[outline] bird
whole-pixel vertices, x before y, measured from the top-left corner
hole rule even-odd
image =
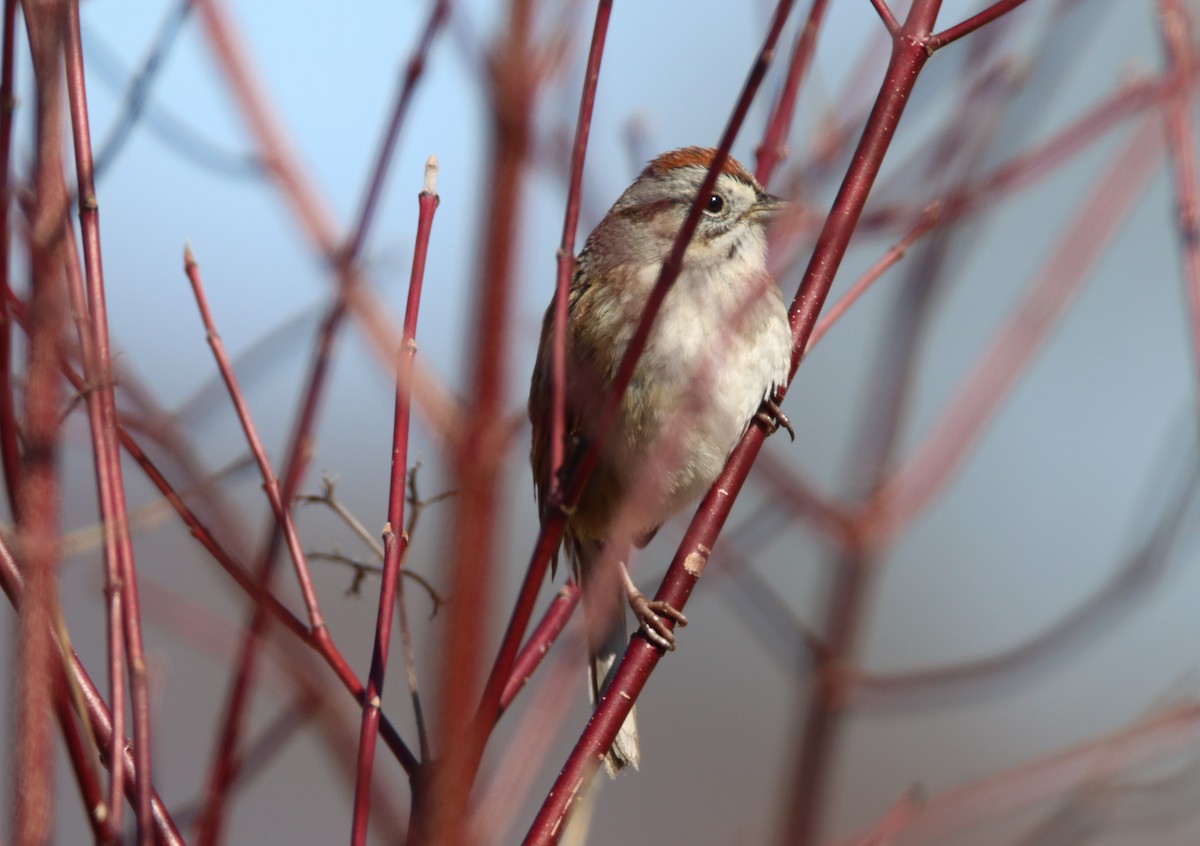
[[[673,286],[668,291],[636,365],[614,425],[576,505],[567,512],[563,543],[573,576],[580,585],[589,662],[589,693],[597,702],[627,645],[625,601],[631,606],[644,636],[659,649],[674,649],[675,637],[666,620],[686,626],[684,615],[666,603],[647,600],[628,574],[630,548],[645,546],[664,522],[706,494],[746,429],[757,418],[772,432],[781,425],[795,435],[774,397],[791,372],[792,336],[782,295],[767,269],[766,224],[787,202],[771,194],[737,161],[727,156],[711,190]],[[588,441],[664,263],[713,162],[714,149],[687,147],[666,152],[650,161],[591,232],[577,258],[568,293],[565,360],[564,456],[576,454]],[[544,316],[528,402],[532,433],[530,457],[539,512],[544,516],[556,483],[550,467],[554,302]],[[603,761],[610,776],[641,761],[635,711],[631,711]]]

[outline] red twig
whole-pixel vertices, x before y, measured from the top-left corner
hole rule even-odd
[[[991,206],[1006,195],[1038,183],[1039,179],[1102,138],[1122,122],[1164,102],[1172,90],[1170,81],[1157,76],[1128,84],[1084,113],[1045,141],[1021,153],[972,185],[952,196],[939,197],[935,201],[943,204],[942,217],[946,223]],[[861,226],[875,229],[897,221],[910,219],[916,211],[910,208],[890,206],[876,209],[865,214]],[[1200,63],[1195,56],[1189,56],[1186,71],[1188,83],[1193,84],[1200,71]]]
[[[184,269],[193,290],[209,344],[222,377],[225,382],[251,452],[259,468],[267,497],[276,520],[282,525],[286,543],[291,556],[312,629],[314,634],[325,629],[325,624],[303,551],[290,512],[290,505],[281,499],[278,480],[272,470],[264,448],[211,315],[197,264],[189,248],[185,248]]]
[[[239,749],[243,718],[250,696],[260,645],[271,615],[271,606],[265,602],[254,602],[237,655],[233,679],[222,716],[199,818],[197,843],[206,846],[219,842],[224,821],[225,800],[228,787],[237,779],[241,757]],[[288,448],[281,497],[287,503],[292,502],[308,464],[312,446],[312,434],[326,379],[334,340],[345,316],[345,300],[339,296],[330,308],[321,324],[314,347],[313,361]],[[270,534],[254,576],[255,585],[266,595],[271,591],[282,534],[279,523],[273,519]],[[301,625],[302,639],[308,635]]]
[[[0,462],[3,468],[7,500],[14,520],[19,518],[19,492],[21,488],[21,472],[19,438],[13,400],[12,367],[12,318],[9,302],[10,297],[11,235],[9,218],[12,201],[10,185],[10,174],[13,115],[16,107],[14,56],[17,0],[4,0],[3,43],[0,49],[0,163]]]
[[[1181,449],[1177,442],[1164,443],[1160,465],[1173,471],[1155,473],[1140,502],[1164,501],[1153,511],[1146,510],[1137,522],[1140,536],[1119,567],[1095,591],[1043,629],[1016,644],[984,656],[957,663],[890,673],[873,673],[855,669],[849,691],[859,709],[892,710],[906,702],[929,701],[931,694],[973,686],[977,696],[992,696],[999,685],[1011,684],[1018,673],[1029,675],[1046,669],[1053,660],[1059,667],[1068,664],[1076,654],[1093,646],[1098,632],[1114,630],[1121,619],[1129,617],[1162,583],[1172,552],[1192,510],[1200,484],[1200,453],[1195,446]],[[1163,488],[1170,488],[1164,499]]]
[[[846,292],[833,306],[828,309],[814,329],[808,343],[806,353],[812,350],[824,335],[865,292],[890,268],[903,259],[912,245],[940,223],[944,207],[939,203],[935,203],[928,207],[917,223],[907,234],[891,247],[864,273],[850,287]]]
[[[65,33],[65,56],[67,89],[72,125],[78,187],[77,191],[88,295],[87,311],[88,325],[81,330],[86,376],[91,387],[86,395],[92,427],[94,460],[108,563],[110,602],[110,644],[117,645],[122,636],[129,661],[128,666],[134,733],[134,753],[139,780],[136,786],[137,842],[149,846],[152,838],[151,784],[152,780],[149,698],[136,575],[116,430],[116,411],[111,369],[111,357],[100,245],[99,225],[77,2],[67,4],[68,18]],[[121,768],[116,767],[110,796],[116,829],[120,826],[119,802]],[[122,682],[120,675],[122,658],[119,646],[113,652],[114,694]],[[120,751],[113,749],[109,758],[116,758]],[[121,700],[114,696],[114,711]]]
[[[887,0],[870,0],[884,25],[889,35],[895,37],[900,29],[900,24],[887,4]]]
[[[87,820],[97,843],[116,843],[119,839],[119,830],[113,826],[109,809],[113,804],[106,798],[96,770],[91,763],[98,758],[99,750],[93,747],[89,737],[85,737],[76,721],[64,684],[59,686],[54,699],[55,712],[66,751],[81,797]],[[65,680],[59,665],[57,675],[60,680]],[[86,714],[81,714],[80,719],[87,720]]]
[[[303,643],[316,651],[330,667],[348,692],[361,704],[364,688],[324,630],[313,632],[275,596],[264,589],[248,570],[219,542],[203,520],[199,518],[157,466],[141,448],[122,425],[118,430],[121,446],[139,466],[148,480],[168,502],[192,535],[232,579],[253,601],[266,607],[275,619]],[[381,735],[405,771],[411,773],[416,770],[418,762],[385,715],[381,722]],[[77,392],[84,390],[84,380],[64,362],[59,361],[63,374]],[[28,317],[19,311],[14,311],[17,320],[25,320],[28,335]],[[105,738],[112,733],[106,730]]]
[[[391,636],[392,618],[400,576],[400,567],[409,543],[408,533],[403,532],[410,418],[410,374],[417,347],[415,338],[428,245],[433,219],[439,200],[436,188],[437,162],[431,155],[426,167],[424,187],[419,196],[419,215],[403,332],[404,346],[398,353],[391,470],[387,523],[384,530],[384,557],[373,654],[364,698],[358,752],[351,843],[355,846],[365,843],[371,794],[371,778],[384,682]]]
[[[111,508],[111,479],[107,472],[109,461],[106,453],[107,443],[104,434],[104,421],[97,388],[103,378],[99,374],[93,333],[90,324],[83,279],[77,256],[72,246],[64,250],[68,294],[77,328],[85,374],[83,394],[85,398],[92,438],[98,492],[103,514],[107,514]],[[125,654],[124,619],[126,615],[124,581],[120,551],[118,547],[116,528],[107,518],[102,518],[107,614],[106,625],[110,705],[114,716],[112,743],[125,743]],[[119,831],[123,817],[124,773],[122,768],[113,768],[107,798],[112,825]],[[109,760],[115,760],[122,752],[116,746],[108,750]]]
[[[1200,208],[1196,156],[1196,139],[1190,116],[1190,105],[1192,82],[1186,68],[1192,61],[1192,29],[1187,10],[1181,0],[1159,0],[1161,27],[1168,68],[1169,98],[1164,112],[1167,142],[1174,168],[1178,222],[1187,296],[1190,312],[1194,376],[1200,385]]]
[[[807,844],[815,841],[828,784],[828,775],[846,701],[845,674],[860,635],[873,568],[872,535],[879,520],[869,519],[859,522],[862,530],[850,539],[842,555],[830,593],[824,639],[828,651],[821,659],[812,697],[802,723],[801,741],[795,760],[790,790],[793,800],[788,810],[781,843]],[[881,370],[880,383],[872,394],[876,406],[868,410],[859,462],[871,489],[876,487],[879,476],[890,463],[901,417],[904,385],[909,381],[916,340],[929,303],[934,270],[944,254],[944,245],[934,245],[928,256],[929,268],[916,270],[909,297],[904,302],[883,357],[892,371]],[[895,88],[904,84],[909,91],[931,50],[928,43],[930,30],[936,21],[941,0],[917,1],[911,8],[908,18],[894,42],[892,62],[877,104],[892,96]],[[907,65],[912,75],[896,81],[892,75],[899,65]],[[967,132],[971,112],[961,111],[960,131]],[[865,135],[872,133],[869,123]]]
[[[932,52],[960,38],[973,32],[1004,15],[1021,5],[1026,0],[999,0],[992,5],[969,18],[931,37],[928,42],[928,49]]]
[[[797,34],[784,85],[768,119],[762,141],[757,149],[755,175],[764,186],[770,181],[775,169],[787,156],[786,138],[791,127],[798,95],[811,65],[819,32],[830,0],[812,0],[807,18]]]
[[[575,262],[574,251],[580,208],[581,183],[601,62],[612,5],[611,0],[599,0],[585,72],[571,158],[562,238],[557,255],[557,273],[554,305],[551,384],[549,489],[557,488],[563,459],[565,406],[566,339],[569,289]]]
[[[500,711],[505,710],[524,686],[565,627],[580,599],[580,588],[573,582],[569,581],[558,591],[543,617],[514,661],[511,674],[500,698]]]

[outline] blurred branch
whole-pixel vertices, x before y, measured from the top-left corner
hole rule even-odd
[[[1170,92],[1164,110],[1167,144],[1173,166],[1181,249],[1184,268],[1186,297],[1189,304],[1194,376],[1200,386],[1200,204],[1196,157],[1196,138],[1190,115],[1191,96],[1194,88],[1193,81],[1187,70],[1193,59],[1195,47],[1189,13],[1181,0],[1159,0],[1160,25],[1167,61],[1166,81]],[[1196,399],[1200,403],[1200,388]]]
[[[28,312],[24,421],[25,449],[16,543],[22,557],[23,587],[15,631],[13,677],[17,679],[11,769],[12,782],[20,786],[13,798],[12,825],[14,846],[48,843],[53,829],[55,799],[54,758],[50,703],[54,696],[55,649],[51,629],[58,611],[59,523],[60,384],[57,369],[67,314],[63,276],[64,251],[68,245],[67,194],[62,172],[63,98],[61,73],[66,6],[61,2],[36,3],[26,0],[23,10],[36,84],[36,146],[28,238],[30,285]],[[20,584],[13,562],[3,561],[14,569],[7,581]]]
[[[769,183],[776,167],[786,159],[787,153],[786,140],[791,128],[799,92],[806,78],[815,53],[816,41],[829,4],[828,0],[811,0],[808,15],[798,30],[783,86],[767,121],[762,140],[757,150],[755,176],[764,185]]]
[[[1176,437],[1164,440],[1159,461],[1138,501],[1142,503],[1161,502],[1154,510],[1134,517],[1133,524],[1139,532],[1146,525],[1145,534],[1122,564],[1101,587],[1073,609],[1058,616],[1050,626],[1021,643],[996,654],[955,665],[888,674],[856,672],[849,681],[851,695],[859,708],[888,708],[907,701],[925,701],[930,695],[948,696],[967,689],[976,697],[988,696],[1000,686],[1011,686],[1015,673],[1032,672],[1058,658],[1060,663],[1069,659],[1072,649],[1090,649],[1100,631],[1112,631],[1120,616],[1127,616],[1159,586],[1167,569],[1168,559],[1183,528],[1195,524],[1196,495],[1200,485],[1200,445],[1196,442],[1193,428],[1186,427],[1188,446],[1181,450]],[[1175,476],[1168,486],[1162,480]]]
[[[469,401],[461,434],[449,456],[457,495],[446,550],[452,597],[437,690],[441,760],[432,773],[428,793],[418,793],[410,844],[459,843],[464,839],[468,800],[494,719],[495,668],[484,692],[487,720],[473,719],[482,674],[490,598],[498,579],[496,531],[501,520],[500,472],[503,458],[505,385],[513,334],[514,274],[518,244],[518,223],[523,212],[534,103],[546,59],[533,35],[534,4],[528,0],[513,0],[490,53],[489,132],[491,152],[485,170],[482,204],[485,223],[476,271],[474,323],[468,331],[471,342],[464,385]]]
[[[204,128],[190,124],[152,98],[152,89],[196,0],[177,0],[176,5],[169,10],[146,56],[138,70],[130,72],[123,65],[122,57],[95,31],[87,31],[88,67],[108,88],[121,96],[121,109],[96,155],[96,176],[100,179],[118,159],[133,131],[139,124],[143,124],[171,150],[208,172],[234,179],[261,178],[265,175],[263,162],[252,153],[241,153],[229,150],[207,137]]]
[[[4,0],[3,41],[0,51],[0,162],[0,461],[3,467],[6,500],[14,522],[20,519],[20,492],[22,488],[22,471],[18,427],[14,408],[12,314],[10,302],[12,291],[10,275],[12,264],[12,228],[10,222],[10,211],[12,207],[11,168],[13,116],[16,107],[15,90],[15,65],[14,60],[17,0]]]
[[[1177,753],[1200,742],[1200,705],[1191,702],[1162,710],[1125,728],[1034,762],[924,799],[905,815],[900,826],[887,818],[874,828],[840,842],[840,846],[859,846],[863,844],[889,844],[899,835],[914,842],[925,842],[945,837],[952,832],[987,818],[993,818],[1082,785],[1100,783],[1137,767]]]
[[[1141,193],[1162,150],[1157,123],[1146,120],[1114,160],[1106,176],[1080,205],[1079,212],[1019,305],[920,445],[874,494],[867,509],[881,518],[873,530],[889,536],[907,525],[923,510],[961,462],[1084,280],[1131,204]]]

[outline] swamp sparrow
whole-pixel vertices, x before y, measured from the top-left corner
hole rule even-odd
[[[622,593],[627,597],[646,637],[660,648],[673,649],[674,637],[663,617],[687,624],[682,614],[665,603],[648,601],[630,579],[625,563],[632,544],[642,548],[665,521],[706,493],[753,418],[759,417],[772,430],[788,422],[773,401],[775,390],[785,382],[790,368],[792,339],[782,295],[766,270],[765,220],[785,203],[765,191],[748,171],[730,157],[724,164],[684,258],[682,270],[663,303],[624,397],[616,424],[575,509],[568,516],[565,533],[568,558],[582,590],[593,700],[597,699],[626,644]],[[665,153],[650,163],[591,232],[578,258],[569,292],[566,343],[564,454],[570,456],[589,436],[665,260],[712,162],[714,150],[692,147]],[[528,405],[532,428],[531,460],[540,509],[545,509],[550,489],[550,422],[554,304],[546,311]],[[633,711],[605,759],[609,774],[640,759]]]

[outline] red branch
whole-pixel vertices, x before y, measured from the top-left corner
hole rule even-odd
[[[991,6],[971,17],[931,37],[928,42],[930,52],[937,50],[962,37],[971,33],[1004,15],[1023,4],[1026,0],[999,0]]]
[[[118,708],[123,659],[120,640],[127,652],[134,734],[134,752],[140,777],[136,786],[136,806],[138,843],[149,846],[152,836],[151,785],[152,781],[149,697],[136,573],[116,430],[117,422],[100,243],[100,233],[77,2],[69,4],[65,43],[66,79],[72,126],[78,188],[77,192],[88,296],[87,309],[88,325],[79,327],[88,383],[87,400],[92,431],[95,468],[105,542],[110,607],[109,632],[114,713]],[[114,813],[113,827],[120,828],[120,767],[116,767],[109,799]],[[121,752],[113,748],[109,757],[114,760]],[[68,264],[73,266],[75,259],[72,247]],[[119,730],[113,736],[124,742]]]
[[[539,623],[514,661],[511,674],[500,699],[501,714],[508,707],[527,682],[545,655],[564,629],[580,599],[580,589],[575,583],[569,581],[559,590]]]
[[[887,4],[887,0],[869,0],[875,9],[888,32],[889,35],[895,37],[900,29],[900,25],[898,21]]]
[[[209,340],[236,407],[240,407],[239,415],[264,479],[264,485],[276,519],[280,521],[308,604],[311,627],[306,629],[274,596],[267,592],[239,565],[225,554],[217,555],[218,560],[253,597],[266,604],[326,660],[342,682],[361,704],[366,690],[351,670],[330,636],[323,622],[289,509],[285,508],[279,495],[277,484],[247,411],[219,337],[215,332],[204,295],[197,265],[188,251],[185,255],[185,270],[196,294],[199,309],[207,329]],[[382,725],[384,737],[404,768],[411,773],[416,766],[416,760],[389,722]],[[172,504],[179,513],[186,513],[189,527],[201,525],[171,489]],[[209,534],[207,547],[212,551],[220,549]]]
[[[392,626],[392,613],[395,606],[401,564],[408,547],[409,537],[403,530],[411,403],[410,390],[412,365],[416,354],[416,332],[427,251],[433,219],[439,200],[436,190],[437,162],[432,156],[427,163],[424,188],[419,196],[419,218],[403,330],[404,346],[398,353],[391,469],[387,523],[384,530],[385,551],[372,659],[364,698],[358,750],[351,843],[360,846],[366,841],[371,792],[370,785]]]
[[[184,269],[193,291],[210,346],[219,371],[226,385],[248,445],[261,474],[266,495],[276,519],[283,528],[286,543],[291,556],[312,629],[315,634],[326,629],[304,553],[294,526],[289,505],[281,499],[278,480],[273,471],[226,352],[210,311],[197,264],[189,248],[185,248]]]
[[[915,802],[907,797],[870,829],[839,842],[839,846],[860,846],[889,843],[891,838],[903,834],[905,843],[943,841],[953,833],[984,818],[998,818],[1032,804],[1041,802],[1084,784],[1104,786],[1106,799],[1115,800],[1119,786],[1111,783],[1117,777],[1167,757],[1177,755],[1200,741],[1200,704],[1191,702],[1163,709],[1109,735],[1074,746],[1030,763]]]

